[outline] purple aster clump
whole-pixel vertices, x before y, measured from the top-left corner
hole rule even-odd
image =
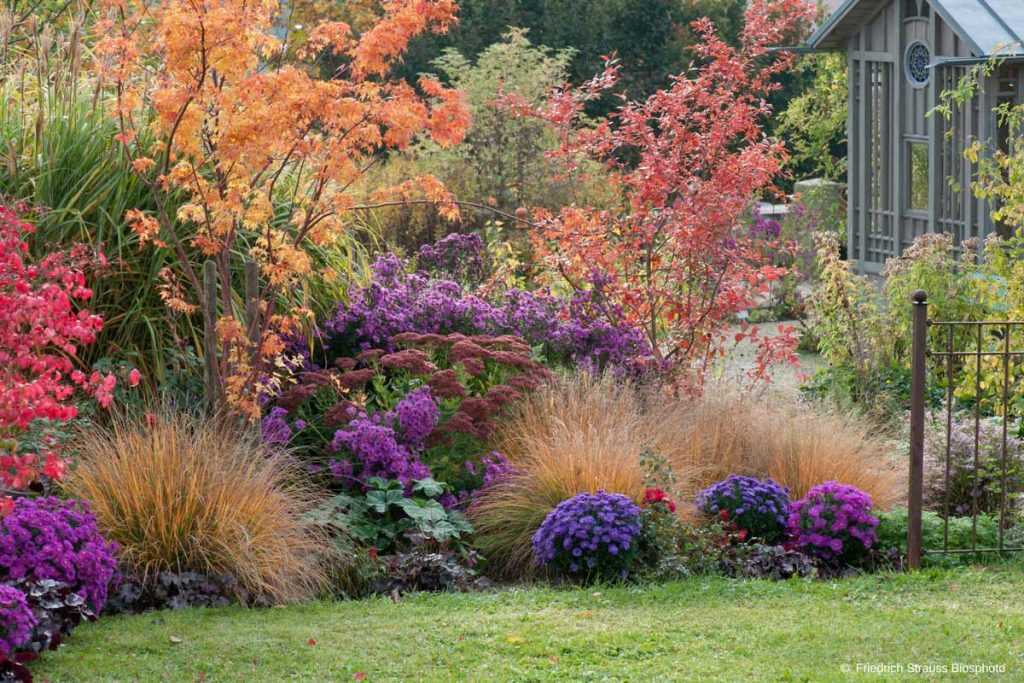
[[[335,432],[331,448],[336,451],[346,450],[354,456],[360,465],[359,478],[362,482],[373,477],[400,481],[408,490],[414,480],[432,476],[429,468],[421,462],[413,450],[398,441],[398,437],[392,427],[373,418],[363,416],[355,419],[346,427]]]
[[[411,392],[399,401],[394,410],[394,417],[403,440],[410,448],[421,449],[430,435],[437,426],[440,415],[439,409],[433,398],[429,387],[422,387]]]
[[[392,253],[379,258],[373,266],[373,279],[367,287],[355,290],[347,303],[340,304],[334,316],[323,324],[322,338],[326,347],[343,355],[373,348],[395,351],[391,338],[403,333],[429,334],[520,335],[530,346],[541,346],[550,361],[563,364],[577,364],[592,370],[610,368],[632,372],[649,364],[653,354],[642,330],[625,322],[621,310],[607,301],[605,293],[607,278],[596,272],[589,280],[589,287],[579,292],[568,302],[543,291],[508,290],[492,301],[468,292],[458,282],[435,278],[423,271],[406,272],[403,261]]]
[[[829,481],[812,488],[803,499],[792,503],[788,521],[789,533],[797,548],[806,553],[830,561],[854,562],[875,544],[878,518],[870,514],[872,503],[868,495],[855,487]]]
[[[698,509],[704,513],[735,525],[744,537],[758,539],[771,544],[782,539],[785,534],[789,514],[790,502],[788,490],[772,480],[736,475],[731,476],[699,492],[696,502]]]
[[[274,407],[261,421],[261,433],[263,442],[272,445],[287,445],[291,439],[293,434],[292,428],[288,421],[288,412],[285,408],[279,407]]]
[[[490,271],[490,265],[484,242],[478,233],[453,233],[442,238],[435,243],[422,246],[416,256],[417,270],[436,277],[448,278],[471,285],[479,285],[486,280]]]
[[[640,508],[624,495],[599,491],[595,493],[582,493],[562,502],[548,514],[532,539],[533,553],[538,564],[569,576],[585,580],[595,579],[618,580],[626,578],[637,553],[641,531]]]
[[[750,228],[750,235],[752,238],[777,239],[781,234],[781,224],[777,221],[764,215],[756,208],[753,214],[754,221]]]
[[[35,581],[48,579],[65,583],[85,600],[96,613],[100,612],[107,599],[108,587],[117,574],[117,545],[106,541],[100,534],[94,517],[85,502],[73,500],[64,501],[54,497],[18,498],[12,511],[0,521],[0,581],[12,582],[24,579]]]
[[[0,585],[0,657],[10,657],[12,653],[26,645],[30,641],[37,619],[29,605],[23,592],[13,587]]]
[[[514,473],[515,469],[507,457],[502,452],[494,451],[481,458],[481,465],[483,469],[483,480],[482,487],[487,488],[506,479]]]
[[[391,337],[404,332],[447,334],[455,332],[473,334],[494,329],[498,323],[499,311],[479,297],[465,294],[461,286],[454,281],[433,279],[426,273],[407,273],[403,261],[391,253],[378,258],[372,267],[373,279],[367,287],[356,290],[351,294],[349,302],[340,304],[335,315],[323,325],[327,344],[350,352],[379,347],[392,352]]]

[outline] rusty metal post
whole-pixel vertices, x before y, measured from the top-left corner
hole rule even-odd
[[[922,507],[926,374],[928,329],[927,293],[918,289],[912,296],[913,305],[911,414],[908,513],[908,565],[910,569],[919,569],[921,560],[922,548]]]

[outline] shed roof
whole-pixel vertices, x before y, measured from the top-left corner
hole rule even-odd
[[[1024,55],[1024,0],[927,0],[931,6],[967,43],[976,57],[985,57],[997,54],[1012,56]],[[807,41],[811,48],[843,48],[847,37],[858,30],[891,0],[845,0],[814,33]]]

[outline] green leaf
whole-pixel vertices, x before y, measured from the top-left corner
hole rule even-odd
[[[420,493],[429,498],[435,498],[441,496],[449,488],[447,484],[437,481],[429,477],[427,478],[414,481],[412,489],[414,493]]]

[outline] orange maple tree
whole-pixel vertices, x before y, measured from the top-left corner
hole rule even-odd
[[[711,363],[732,342],[748,337],[758,343],[758,363],[753,374],[763,376],[767,365],[779,359],[794,359],[792,329],[782,329],[777,337],[760,337],[753,326],[742,326],[738,334],[727,334],[729,324],[739,313],[754,306],[759,296],[786,271],[773,265],[762,243],[750,236],[750,210],[759,193],[768,190],[784,165],[784,145],[764,134],[763,121],[770,112],[767,96],[777,88],[773,78],[792,63],[791,53],[772,54],[770,46],[795,44],[816,14],[813,6],[804,0],[750,0],[738,48],[725,43],[707,19],[693,23],[702,41],[696,49],[701,61],[643,102],[626,102],[608,118],[594,123],[585,116],[586,106],[616,84],[620,68],[610,59],[604,72],[579,88],[560,88],[541,108],[526,109],[529,115],[540,116],[558,126],[563,144],[556,153],[571,168],[583,157],[601,161],[620,194],[620,202],[612,209],[570,206],[556,213],[536,210],[538,252],[575,287],[581,288],[598,279],[610,300],[606,310],[641,326],[665,366],[680,370],[679,382],[698,390]]]
[[[380,20],[357,36],[345,22],[327,21],[306,32],[302,46],[285,46],[274,34],[282,13],[279,0],[102,0],[103,19],[97,25],[97,72],[111,92],[120,141],[135,171],[147,182],[155,199],[155,212],[131,211],[127,219],[141,241],[167,247],[176,254],[178,275],[168,274],[163,299],[178,311],[193,312],[203,284],[191,257],[196,252],[216,262],[221,284],[237,282],[238,260],[250,259],[259,265],[258,315],[247,318],[234,310],[240,298],[231,286],[221,286],[217,328],[221,345],[215,370],[228,401],[245,414],[258,415],[256,396],[272,387],[280,373],[284,340],[308,311],[277,311],[278,295],[314,274],[310,247],[329,245],[343,233],[357,204],[351,188],[389,150],[403,150],[423,134],[444,146],[460,142],[470,120],[460,94],[425,76],[415,86],[389,77],[389,69],[402,56],[412,38],[424,32],[444,33],[453,25],[457,8],[454,0],[383,0]],[[429,176],[377,190],[369,201],[381,203],[414,199],[439,203],[445,215],[455,217],[459,209],[440,182]],[[318,78],[315,60],[328,51],[343,64],[330,78]],[[287,50],[307,62],[292,63],[280,58]]]

